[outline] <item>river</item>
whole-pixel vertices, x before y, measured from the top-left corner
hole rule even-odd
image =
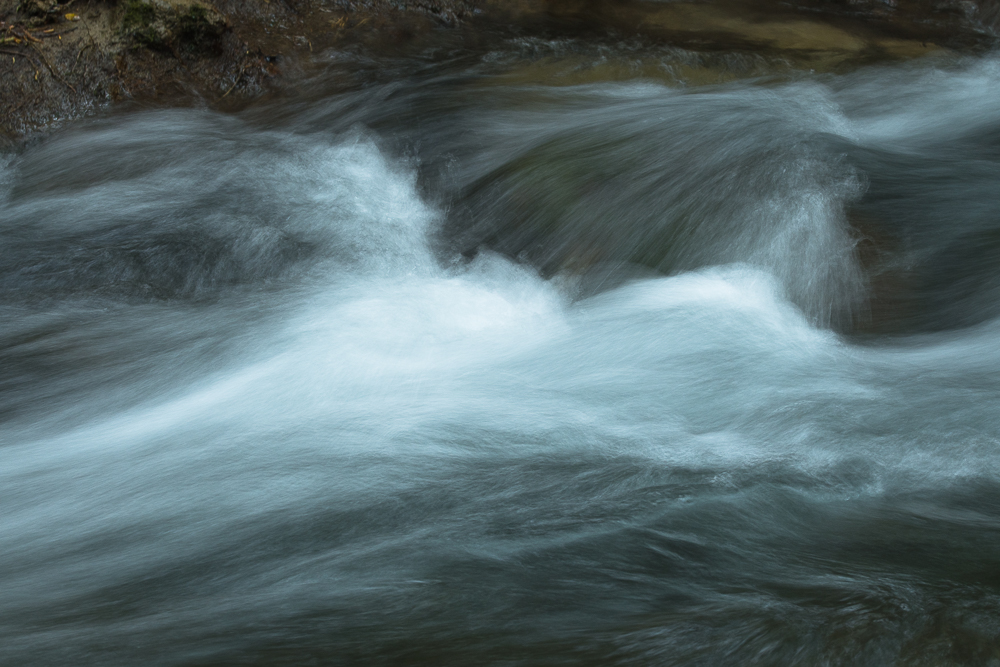
[[[994,56],[933,58],[837,73],[781,72],[689,87],[645,78],[544,87],[510,74],[495,53],[408,64],[408,76],[344,87],[343,72],[362,65],[333,59],[301,89],[234,115],[197,108],[112,114],[71,125],[0,160],[0,660],[4,665],[615,664],[642,665],[1000,665],[1000,62]]]

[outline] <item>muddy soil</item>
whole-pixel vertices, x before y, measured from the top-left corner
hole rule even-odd
[[[672,45],[697,52],[778,56],[790,67],[834,71],[880,60],[918,57],[941,52],[981,52],[995,45],[998,4],[963,0],[849,0],[672,2],[577,0],[233,0],[0,0],[0,138],[14,143],[73,118],[120,106],[202,105],[235,110],[260,97],[295,82],[319,55],[342,50],[377,59],[425,53],[430,45],[450,44],[459,48],[484,50],[514,35],[608,39],[641,39],[653,45]],[[529,59],[512,67],[513,75],[543,82],[560,74]]]

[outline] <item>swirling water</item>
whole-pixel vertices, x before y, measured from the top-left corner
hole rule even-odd
[[[0,661],[9,665],[430,664],[869,665],[979,665],[1000,663],[1000,218],[1000,65],[987,59],[869,69],[849,75],[754,81],[684,90],[647,82],[553,88],[505,83],[477,71],[433,70],[401,82],[279,100],[237,117],[193,109],[123,115],[76,126],[4,159],[0,181]]]

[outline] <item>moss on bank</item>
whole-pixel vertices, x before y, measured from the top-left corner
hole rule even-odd
[[[139,45],[150,46],[162,45],[163,37],[162,31],[157,29],[156,20],[156,10],[154,6],[141,0],[127,0],[122,17],[121,26],[121,31],[123,35],[129,38]]]
[[[124,4],[121,21],[121,35],[134,47],[166,50],[183,49],[190,53],[207,54],[218,51],[218,42],[226,28],[226,20],[212,7],[196,3],[181,5],[151,2],[147,0],[127,0]]]

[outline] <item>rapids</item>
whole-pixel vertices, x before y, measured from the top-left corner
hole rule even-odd
[[[6,665],[609,664],[688,665],[1000,665],[1000,63],[990,57],[874,67],[847,74],[784,76],[686,88],[645,81],[546,87],[499,78],[489,59],[420,66],[407,80],[335,91],[322,74],[304,92],[234,116],[193,109],[122,114],[75,125],[0,160],[0,662]]]

